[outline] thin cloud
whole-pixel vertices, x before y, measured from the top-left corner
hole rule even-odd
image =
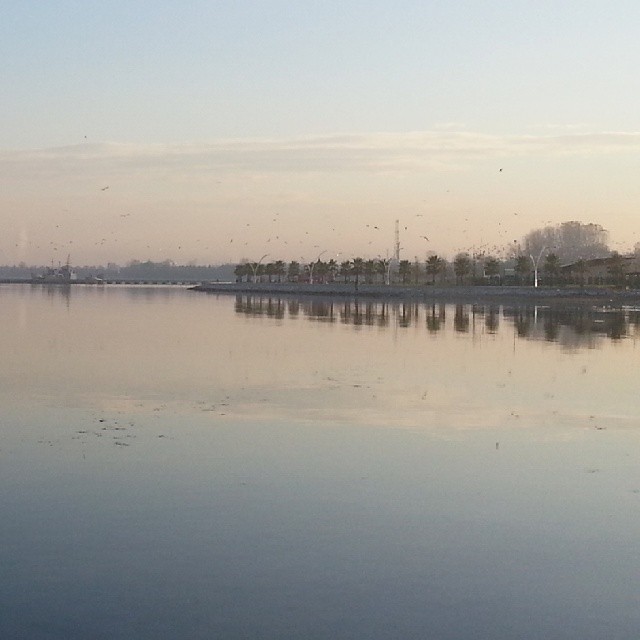
[[[418,171],[433,169],[455,169],[479,162],[505,158],[583,156],[636,152],[640,151],[640,132],[591,132],[536,135],[500,136],[480,133],[453,131],[420,131],[403,133],[343,134],[276,139],[241,139],[221,140],[210,143],[171,145],[161,144],[147,145],[120,143],[91,144],[36,150],[0,151],[0,166],[4,175],[29,172],[48,175],[102,171],[110,173],[148,171],[170,172],[174,171],[254,173],[283,172],[299,173]]]

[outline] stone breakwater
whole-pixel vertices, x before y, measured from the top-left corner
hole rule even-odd
[[[454,302],[511,301],[533,302],[558,301],[583,301],[604,305],[611,304],[640,305],[640,290],[621,290],[609,288],[581,287],[570,288],[499,286],[453,286],[449,287],[427,286],[377,285],[361,284],[356,288],[354,284],[331,283],[327,284],[283,283],[203,283],[192,288],[192,290],[218,294],[282,296],[312,296],[425,301],[437,300]]]

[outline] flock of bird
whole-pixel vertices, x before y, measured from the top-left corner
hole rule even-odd
[[[284,259],[290,254],[298,253],[293,246],[299,247],[298,251],[312,252],[320,248],[320,244],[310,244],[310,231],[297,231],[288,218],[284,223],[279,213],[272,213],[270,217],[271,225],[258,222],[244,222],[244,230],[237,229],[237,222],[232,219],[228,221],[229,227],[236,226],[236,233],[227,238],[227,244],[237,247],[236,251],[248,252],[257,245],[268,246],[274,256],[278,251]],[[200,244],[200,239],[190,240],[185,239],[168,247],[158,247],[147,241],[132,237],[130,228],[122,228],[106,219],[94,230],[109,229],[95,236],[92,246],[101,247],[126,240],[126,244],[133,246],[132,240],[137,240],[139,245],[151,251],[181,251],[188,245],[199,251],[210,251],[210,247]],[[507,221],[498,221],[491,232],[498,235],[499,243],[491,244],[481,241],[462,247],[456,252],[481,253],[503,257],[509,247],[517,243]],[[381,256],[386,249],[393,246],[393,226],[369,223],[363,223],[362,232],[356,239],[361,246],[369,247],[371,252]],[[422,232],[427,223],[433,229],[434,221],[424,213],[414,213],[414,222],[403,225],[403,242],[409,242],[412,237],[429,245],[426,249],[435,251],[437,247],[431,246],[431,237]],[[342,229],[328,224],[322,234],[323,248],[332,242],[326,238],[329,230],[335,238],[336,252],[346,255],[358,249],[344,246],[345,239],[342,235]],[[49,251],[67,250],[73,243],[66,228],[67,239],[61,240],[61,228],[68,225],[55,224],[55,239],[49,240]],[[135,217],[131,212],[116,214],[123,223]],[[460,231],[462,237],[469,237],[477,232],[467,227]],[[98,189],[102,193],[113,192],[111,185],[105,184]],[[224,256],[223,243],[218,234],[216,247]],[[465,225],[472,224],[472,218],[468,216],[463,218]],[[439,235],[447,234],[440,223]],[[517,218],[519,212],[514,212],[512,217]],[[236,255],[235,260],[247,256]],[[414,251],[422,251],[418,247],[414,246]],[[499,173],[503,174],[503,168],[499,168]],[[549,219],[546,224],[554,224]],[[141,235],[145,232],[139,229]]]

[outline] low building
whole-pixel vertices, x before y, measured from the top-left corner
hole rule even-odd
[[[640,286],[640,255],[634,253],[625,255],[614,254],[608,257],[596,258],[569,263],[561,266],[561,277],[564,282],[568,283],[590,285],[599,285]]]

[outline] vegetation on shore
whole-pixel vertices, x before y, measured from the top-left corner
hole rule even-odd
[[[316,260],[306,263],[279,260],[263,262],[267,255],[256,261],[244,260],[235,266],[234,273],[237,282],[297,282],[316,283],[353,282],[357,288],[358,284],[445,285],[580,285],[640,286],[640,267],[637,263],[640,247],[636,247],[635,256],[623,256],[608,247],[608,232],[596,224],[570,221],[556,225],[532,230],[519,242],[503,247],[481,245],[458,253],[451,261],[433,251],[428,252],[424,258],[393,260],[379,257],[371,258],[356,257],[339,262],[334,259],[322,261],[319,255]]]

